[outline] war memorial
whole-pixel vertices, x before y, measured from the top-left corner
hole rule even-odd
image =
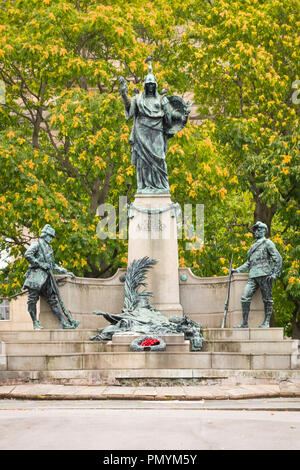
[[[130,141],[137,179],[137,188],[134,200],[128,207],[128,269],[120,269],[110,278],[79,278],[59,266],[51,247],[51,242],[55,236],[55,227],[47,224],[43,229],[38,240],[31,245],[25,254],[28,265],[23,294],[12,301],[10,320],[0,323],[0,383],[16,383],[29,382],[96,385],[107,384],[208,384],[214,381],[248,382],[275,381],[300,377],[300,364],[297,340],[285,338],[283,328],[269,327],[273,310],[272,283],[280,276],[282,259],[273,243],[267,238],[267,226],[258,220],[252,227],[254,242],[243,265],[235,269],[230,269],[228,276],[203,278],[195,276],[189,268],[179,268],[178,261],[177,221],[177,203],[171,200],[166,162],[168,139],[185,127],[189,116],[189,104],[176,96],[168,96],[164,89],[161,93],[149,58],[149,70],[144,81],[144,91],[129,97],[125,78],[119,77],[120,91],[124,104],[125,118],[133,121]]]

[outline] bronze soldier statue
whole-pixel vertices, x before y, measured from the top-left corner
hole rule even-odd
[[[58,293],[53,276],[53,272],[60,274],[66,274],[75,277],[74,274],[59,266],[55,262],[52,249],[50,245],[55,235],[55,231],[48,223],[42,230],[38,241],[32,243],[25,254],[25,258],[31,264],[26,274],[26,279],[23,287],[28,290],[28,311],[32,319],[34,329],[39,330],[43,328],[37,319],[36,306],[38,300],[40,296],[45,297],[51,308],[52,312],[56,315],[60,322],[61,329],[74,329],[80,323],[69,318],[69,324],[64,320],[60,305]]]
[[[231,271],[237,273],[249,272],[249,277],[241,298],[242,314],[242,324],[234,326],[238,328],[248,328],[248,318],[250,310],[250,306],[251,300],[255,292],[260,288],[264,305],[265,317],[264,321],[259,328],[268,328],[270,325],[270,319],[273,312],[272,285],[273,281],[281,275],[282,258],[275,246],[273,242],[264,237],[268,230],[267,225],[259,221],[251,228],[255,241],[248,252],[246,263]]]

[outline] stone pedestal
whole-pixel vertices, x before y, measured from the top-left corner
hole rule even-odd
[[[130,345],[134,339],[135,340],[143,335],[139,333],[121,332],[113,335],[112,340],[107,342],[106,347],[106,351],[117,352],[130,352]],[[166,344],[166,351],[171,352],[177,352],[177,353],[190,351],[190,341],[185,339],[183,333],[173,334],[170,334],[163,335],[158,335],[158,337],[163,339]],[[165,352],[164,350],[159,352]]]
[[[157,264],[148,272],[147,281],[148,284],[147,289],[153,293],[153,298],[149,300],[153,306],[159,311],[168,317],[175,315],[183,315],[183,309],[180,303],[179,290],[178,257],[176,205],[172,203],[171,198],[169,194],[137,194],[129,212],[128,266],[135,258],[136,260],[147,256],[157,260]]]

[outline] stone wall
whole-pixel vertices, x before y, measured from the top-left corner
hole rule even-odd
[[[185,313],[195,320],[203,324],[204,328],[216,328],[221,327],[222,323],[228,283],[228,276],[216,277],[207,277],[207,278],[195,276],[189,268],[179,268],[180,290],[180,299]],[[229,306],[227,318],[226,327],[232,327],[241,322],[241,305],[240,300],[245,285],[248,278],[248,274],[234,274],[232,277]],[[256,327],[260,325],[264,319],[263,304],[260,292],[256,292],[251,304],[251,313],[249,316],[249,327]]]
[[[73,280],[69,276],[60,286],[60,291],[66,306],[74,318],[81,321],[80,327],[89,329],[100,328],[108,324],[102,317],[91,314],[95,309],[111,313],[121,313],[124,300],[124,283],[120,281],[120,277],[126,270],[120,268],[112,278],[102,279],[78,278]],[[221,327],[226,297],[228,276],[201,278],[194,275],[189,268],[179,268],[179,282],[180,300],[184,313],[200,323],[207,328],[217,328]],[[27,312],[27,294],[14,299],[11,303],[11,310],[10,321],[0,321],[0,331],[17,330],[32,330],[31,318]],[[241,321],[241,314],[240,299],[248,274],[234,274],[232,279],[229,309],[226,326],[231,327]],[[263,320],[263,305],[259,291],[254,297],[251,306],[251,313],[249,317],[249,327],[258,327]],[[59,322],[50,311],[46,302],[42,299],[39,303],[38,308],[41,324],[46,328],[59,328]]]
[[[32,324],[31,319],[27,311],[27,295],[22,295],[15,298],[10,301],[10,311],[9,320],[0,320],[0,331],[15,331],[32,330]],[[37,312],[39,312],[39,305],[37,305]]]

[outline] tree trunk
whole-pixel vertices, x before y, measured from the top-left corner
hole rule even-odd
[[[255,206],[254,215],[254,222],[255,224],[258,220],[266,224],[268,228],[268,236],[272,235],[271,234],[271,227],[273,216],[275,215],[277,208],[277,206],[273,204],[271,206],[267,206],[266,204],[261,201],[260,195],[254,195],[254,199],[256,204]]]
[[[291,324],[292,322],[292,338],[295,339],[300,339],[300,303],[297,302],[295,309],[293,312],[292,317]]]
[[[272,314],[270,320],[270,327],[272,328],[276,327],[274,316],[274,314]]]

